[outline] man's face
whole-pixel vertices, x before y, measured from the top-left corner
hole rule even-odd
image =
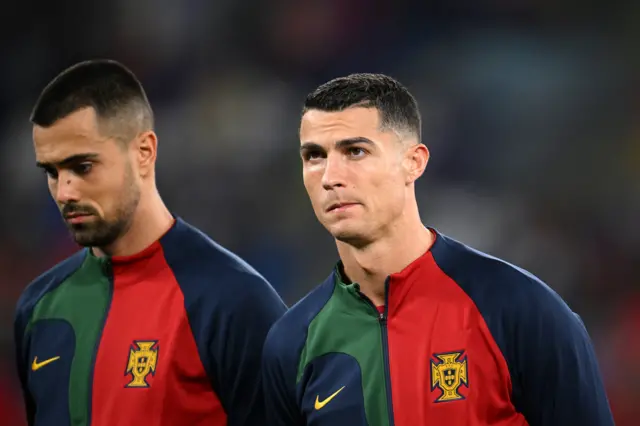
[[[93,107],[76,111],[47,128],[34,125],[33,136],[37,164],[46,172],[49,189],[61,212],[64,220],[76,242],[82,246],[103,247],[108,246],[127,231],[140,198],[140,188],[134,176],[134,172],[127,148],[123,143],[101,134]]]
[[[404,210],[407,185],[407,170],[404,162],[406,147],[399,139],[397,134],[389,130],[381,131],[379,112],[374,108],[352,107],[339,112],[328,112],[313,110],[306,112],[302,118],[300,133],[304,183],[317,218],[336,239],[354,245],[365,245],[375,240],[391,228],[395,220],[401,216]]]

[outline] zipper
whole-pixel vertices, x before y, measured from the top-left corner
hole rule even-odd
[[[389,356],[387,320],[388,316],[388,300],[390,277],[385,280],[385,302],[384,311],[379,316],[379,321],[381,326],[382,334],[383,353],[385,376],[386,390],[389,421],[389,426],[394,426],[394,419],[392,397]]]
[[[388,314],[388,300],[390,277],[387,277],[385,281],[385,298],[384,311],[380,313],[374,303],[367,296],[360,292],[359,287],[357,291],[361,298],[372,307],[372,309],[376,312],[381,330],[382,337],[383,357],[385,380],[385,384],[387,401],[389,426],[394,426],[394,419],[391,387],[390,368],[389,359],[387,322]]]
[[[90,426],[92,422],[92,403],[93,385],[95,369],[99,347],[101,342],[102,336],[107,319],[111,304],[113,299],[114,285],[113,267],[110,259],[108,258],[102,262],[102,268],[108,280],[109,293],[107,304],[105,308],[104,319],[96,340],[93,356],[91,372],[88,379],[89,381],[87,426]]]

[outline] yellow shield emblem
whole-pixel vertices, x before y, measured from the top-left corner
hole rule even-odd
[[[132,375],[132,380],[124,387],[131,388],[147,388],[150,386],[147,381],[148,374],[154,375],[156,370],[158,355],[157,341],[134,341],[130,349],[129,356],[125,376]]]
[[[443,402],[459,400],[465,398],[459,392],[459,387],[464,384],[468,388],[468,381],[467,358],[460,360],[464,351],[454,352],[438,354],[433,354],[437,361],[431,360],[431,391],[438,387],[442,392],[441,396],[437,398],[435,402]]]

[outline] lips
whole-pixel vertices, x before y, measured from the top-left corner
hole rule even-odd
[[[64,215],[64,219],[69,223],[74,224],[80,223],[86,221],[89,217],[93,216],[91,214],[87,213],[79,213],[75,212],[77,213],[71,213]]]
[[[73,213],[69,213],[64,215],[64,218],[67,219],[72,219],[85,216],[89,216],[92,214],[86,213],[75,212]]]
[[[343,210],[347,208],[358,204],[359,203],[351,202],[335,202],[337,203],[332,203],[326,210],[327,212],[331,212],[337,210]]]

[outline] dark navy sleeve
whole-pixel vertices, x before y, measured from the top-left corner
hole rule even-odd
[[[264,392],[267,426],[300,426],[304,425],[299,409],[296,403],[296,380],[298,363],[296,345],[293,338],[296,333],[287,330],[285,324],[281,321],[276,324],[269,333],[264,349],[262,363],[262,380]]]
[[[267,334],[272,326],[286,311],[286,305],[266,279],[240,257],[213,241],[200,231],[178,218],[175,227],[161,239],[166,260],[183,292],[186,311],[201,361],[227,417],[227,426],[265,426],[265,419],[260,367],[262,351]]]
[[[32,426],[35,421],[36,406],[29,390],[27,381],[30,364],[28,357],[29,349],[29,340],[26,334],[31,315],[36,304],[46,293],[53,290],[81,266],[88,252],[87,249],[82,249],[34,279],[23,291],[16,305],[14,317],[14,342],[16,357],[16,367],[22,390],[28,425]]]
[[[523,414],[530,426],[563,426],[570,425],[593,426],[606,426],[614,424],[595,352],[591,340],[583,323],[558,294],[530,272],[468,247],[439,233],[432,249],[433,256],[438,266],[466,292],[476,305],[507,362],[512,386],[512,401],[516,410]]]
[[[16,363],[17,371],[22,390],[24,406],[25,406],[27,422],[29,426],[34,425],[35,409],[35,403],[27,387],[28,367],[28,361],[26,358],[25,339],[26,325],[28,320],[25,311],[25,307],[22,297],[17,306],[14,323],[14,343],[16,354]]]
[[[286,312],[286,307],[274,290],[261,277],[254,275],[245,275],[245,283],[234,283],[240,290],[238,295],[226,302],[230,304],[217,316],[215,333],[211,333],[211,340],[209,344],[212,379],[219,397],[227,414],[228,426],[265,426],[260,365],[264,343],[271,326]]]
[[[336,279],[333,271],[324,281],[289,309],[285,315],[273,326],[268,335],[265,344],[262,359],[262,380],[264,392],[267,426],[306,426],[306,420],[301,410],[300,401],[304,392],[303,387],[297,379],[300,357],[304,349],[308,335],[310,324],[330,299],[333,293]]]
[[[519,318],[515,323],[517,335],[515,337],[515,359],[514,398],[516,407],[521,411],[531,426],[562,426],[566,425],[599,426],[615,425],[612,416],[592,342],[584,325],[579,317],[554,293],[541,289],[522,303],[516,314]]]

